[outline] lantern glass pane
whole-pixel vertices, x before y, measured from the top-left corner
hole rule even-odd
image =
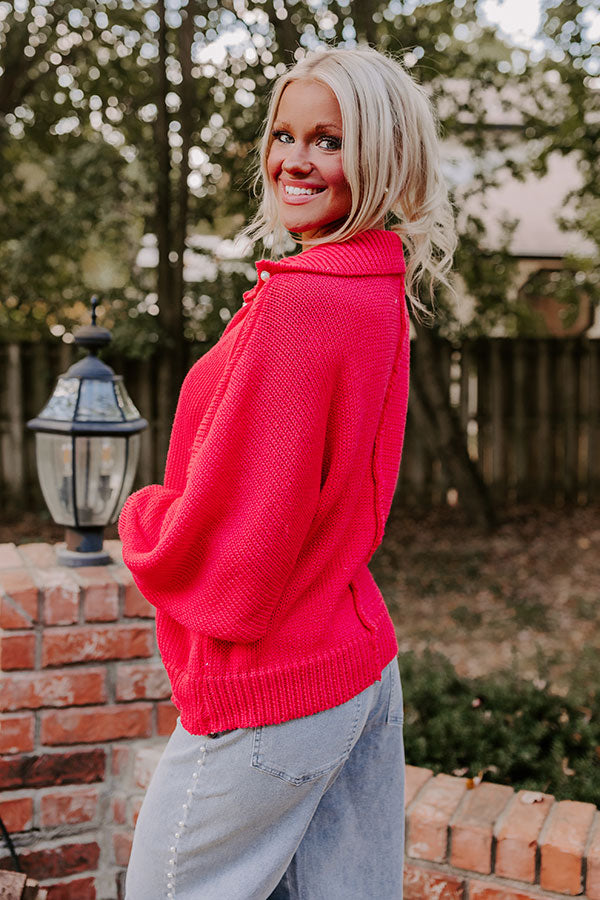
[[[75,526],[75,520],[73,502],[73,474],[72,439],[68,436],[43,433],[36,433],[36,444],[37,469],[42,491],[51,516],[56,523],[65,526]]]
[[[39,418],[63,421],[71,421],[74,417],[80,382],[79,378],[74,378],[60,377],[53,393],[45,408],[39,413]]]
[[[114,388],[117,400],[125,420],[130,421],[136,420],[140,418],[140,413],[133,403],[123,383],[118,381],[114,382]]]
[[[122,436],[88,436],[75,438],[75,456],[76,498],[79,527],[100,526],[108,524],[117,500],[121,493],[125,471],[127,438]]]
[[[119,514],[124,503],[131,491],[139,459],[141,443],[141,434],[132,434],[128,439],[129,446],[126,470],[122,490],[114,513],[110,523],[116,522]]]
[[[84,378],[81,382],[81,388],[76,420],[82,422],[123,422],[123,416],[117,402],[112,381],[106,380]]]

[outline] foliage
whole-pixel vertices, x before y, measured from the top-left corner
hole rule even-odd
[[[575,322],[580,312],[582,297],[587,296],[595,306],[600,300],[600,281],[593,259],[583,259],[566,256],[563,265],[560,269],[541,269],[534,273],[523,286],[520,293],[522,298],[528,302],[525,308],[533,313],[535,301],[541,298],[556,302],[560,317],[567,329]],[[535,324],[533,334],[540,333]]]
[[[485,780],[510,785],[516,789],[538,790],[551,793],[557,797],[600,804],[600,689],[591,686],[582,694],[565,697],[554,694],[544,686],[521,679],[510,670],[476,679],[461,679],[444,656],[427,652],[421,658],[412,653],[401,654],[399,662],[405,702],[405,746],[407,763],[432,768],[436,774],[441,771],[474,777],[482,773]]]
[[[189,236],[202,231],[232,238],[250,214],[248,158],[255,146],[270,84],[286,64],[316,43],[368,41],[399,56],[435,99],[446,138],[468,147],[476,166],[466,183],[455,177],[461,162],[448,162],[458,212],[471,194],[481,198],[507,168],[518,177],[530,170],[542,171],[551,153],[577,151],[582,155],[585,178],[576,206],[575,222],[597,245],[598,92],[591,81],[598,51],[589,37],[588,1],[548,3],[544,23],[546,55],[529,55],[502,42],[478,15],[477,0],[400,3],[396,0],[226,0],[143,0],[67,2],[59,0],[0,2],[0,42],[4,65],[0,82],[0,221],[1,325],[6,333],[38,333],[48,324],[58,333],[82,314],[80,304],[94,289],[112,302],[117,341],[138,354],[175,329],[212,344],[239,298],[223,307],[214,300],[231,291],[231,272],[219,264],[214,278],[182,282],[183,256],[194,258]],[[515,330],[521,311],[507,293],[512,263],[509,251],[511,223],[506,223],[503,246],[489,250],[481,217],[463,216],[457,267],[463,289],[476,299],[467,319],[442,295],[440,325],[448,333],[486,331],[500,322]],[[517,105],[525,117],[525,133],[536,152],[524,161],[517,151],[522,131],[488,129],[485,119],[492,87],[507,107]],[[141,234],[157,234],[163,276],[138,264]],[[236,269],[243,289],[248,267],[241,258]],[[167,310],[184,305],[181,320],[169,318]]]

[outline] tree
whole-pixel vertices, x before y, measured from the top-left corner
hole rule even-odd
[[[548,10],[544,26],[550,54],[568,36],[574,53],[559,60],[527,54],[503,43],[478,17],[476,0],[401,3],[397,0],[185,0],[87,0],[77,4],[51,0],[0,5],[0,38],[4,69],[0,82],[0,268],[3,288],[0,326],[38,331],[47,320],[57,332],[82,315],[78,300],[95,287],[111,300],[115,339],[132,352],[147,353],[159,342],[170,354],[164,366],[165,402],[172,411],[182,373],[182,340],[201,337],[208,346],[216,340],[247,284],[248,263],[218,260],[202,281],[185,282],[185,263],[201,234],[233,239],[250,214],[248,158],[256,144],[258,125],[264,118],[269,86],[286,65],[317,43],[367,41],[397,55],[430,92],[439,111],[444,134],[468,146],[478,164],[468,185],[455,184],[454,200],[459,213],[469,193],[483,197],[505,167],[519,177],[528,169],[541,170],[553,147],[580,150],[587,167],[576,222],[597,239],[597,90],[581,75],[576,59],[593,68],[597,56],[576,3],[567,0]],[[480,521],[491,521],[493,511],[477,469],[468,456],[461,429],[447,394],[433,336],[476,334],[502,321],[510,328],[520,313],[505,289],[512,263],[508,248],[511,223],[506,223],[504,244],[490,250],[481,217],[462,215],[456,264],[461,285],[475,300],[469,323],[459,317],[452,298],[441,292],[437,298],[439,314],[434,330],[419,329],[418,377],[413,381],[414,408],[435,452],[446,461],[461,497]],[[491,132],[485,117],[490,90],[503,97],[508,87],[512,92],[507,102],[520,104],[527,137],[540,143],[538,158],[523,162],[514,148],[523,140],[520,131]],[[141,235],[155,234],[156,269],[136,266]],[[551,103],[565,113],[563,129],[549,113]],[[549,73],[560,69],[560,88]]]

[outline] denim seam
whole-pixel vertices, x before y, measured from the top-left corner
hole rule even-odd
[[[186,789],[186,799],[182,805],[181,818],[177,823],[175,832],[173,833],[172,842],[169,848],[168,868],[165,874],[166,878],[166,896],[167,900],[175,900],[176,894],[176,887],[177,865],[179,849],[179,844],[187,823],[191,802],[199,775],[200,770],[204,765],[206,754],[206,744],[202,744],[199,749],[199,756],[194,767],[191,778],[191,786]]]
[[[399,699],[397,696],[398,691],[392,670],[390,668],[390,690],[386,720],[387,724],[399,726],[403,726],[404,722],[404,709],[397,713],[391,711],[395,701]],[[402,696],[400,692],[400,700]]]
[[[293,777],[283,772],[273,768],[260,761],[260,746],[264,725],[255,729],[252,765],[258,769],[295,785],[300,785],[328,773],[348,758],[356,732],[363,702],[361,695],[357,695],[356,709],[351,731],[347,744],[342,753],[336,760],[317,770],[301,776]]]

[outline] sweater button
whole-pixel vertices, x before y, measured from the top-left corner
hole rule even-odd
[[[268,271],[264,270],[260,273],[260,278],[262,281],[266,281],[270,277],[270,273]]]

